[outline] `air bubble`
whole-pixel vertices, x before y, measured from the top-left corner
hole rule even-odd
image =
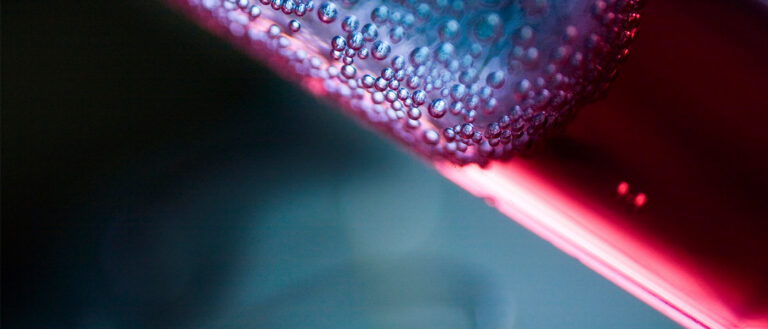
[[[342,22],[342,29],[347,32],[352,32],[357,30],[359,26],[359,23],[358,19],[354,16],[347,16]]]
[[[415,90],[412,96],[413,103],[417,106],[423,105],[426,101],[426,99],[427,95],[425,91],[421,90]]]
[[[427,143],[433,145],[437,144],[439,141],[439,134],[435,131],[431,129],[426,129],[423,134],[424,140]]]
[[[454,45],[448,42],[445,42],[440,45],[437,50],[436,55],[436,60],[441,63],[445,63],[446,62],[454,56],[454,53],[455,49]]]
[[[454,115],[458,115],[464,112],[464,106],[463,102],[459,101],[457,101],[452,103],[449,109],[450,113]]]
[[[274,24],[270,26],[268,30],[268,34],[271,38],[275,38],[280,35],[281,31],[281,29],[278,25]]]
[[[470,85],[475,82],[475,81],[477,77],[477,70],[473,68],[470,68],[460,73],[459,80],[459,81],[464,84],[466,85]]]
[[[444,116],[446,112],[446,104],[444,100],[439,98],[434,100],[429,104],[428,111],[431,116],[436,118],[440,118]]]
[[[322,61],[320,58],[316,57],[312,57],[310,60],[310,64],[312,68],[318,69],[322,65]]]
[[[408,78],[406,83],[409,88],[414,89],[418,88],[420,86],[421,80],[419,77],[414,75]]]
[[[257,18],[261,15],[261,8],[255,5],[250,8],[249,13],[250,19],[253,20]]]
[[[346,65],[342,66],[341,72],[344,77],[350,79],[354,78],[354,77],[356,73],[356,68],[351,65]]]
[[[415,22],[415,16],[412,14],[409,13],[405,15],[402,20],[401,23],[403,27],[408,28],[412,26]]]
[[[474,123],[477,115],[477,111],[475,109],[471,109],[464,112],[464,122],[469,123]]]
[[[425,20],[429,17],[431,12],[430,8],[428,4],[421,2],[423,3],[418,4],[416,8],[416,15],[420,18],[424,20]]]
[[[364,44],[364,38],[362,33],[358,32],[353,32],[349,34],[348,39],[348,45],[350,49],[354,50],[358,50],[362,48]]]
[[[399,112],[397,112],[398,118],[403,118],[404,116],[402,110],[403,106],[401,102],[398,100],[394,100],[391,105],[392,109],[393,109]]]
[[[391,90],[387,90],[385,93],[385,99],[389,102],[391,103],[397,100],[397,94],[395,91]]]
[[[425,47],[420,47],[416,48],[411,52],[409,57],[412,64],[417,66],[426,63],[429,58],[430,53],[429,48],[424,46]]]
[[[481,87],[477,94],[482,100],[487,100],[493,93],[492,88],[488,86],[485,86]]]
[[[283,0],[272,0],[271,3],[271,7],[275,10],[280,10],[283,4]]]
[[[281,36],[278,40],[278,46],[281,48],[285,48],[289,46],[290,44],[290,40],[287,38],[283,36]]]
[[[456,145],[456,150],[459,152],[466,152],[467,148],[468,150],[467,144],[466,144],[462,142],[457,142]]]
[[[407,114],[409,118],[413,120],[417,120],[421,118],[421,112],[418,108],[412,107],[408,109]]]
[[[391,24],[398,25],[400,22],[402,18],[402,13],[398,11],[393,11],[389,16],[389,21]]]
[[[533,28],[527,25],[521,27],[518,32],[518,38],[520,45],[528,45],[533,41],[534,35],[535,33]]]
[[[332,49],[330,52],[330,57],[335,60],[339,60],[342,58],[343,54],[343,52],[342,51],[334,50]]]
[[[378,91],[372,94],[372,100],[375,104],[379,104],[384,102],[384,94]]]
[[[460,25],[455,19],[451,19],[442,25],[439,30],[439,35],[441,39],[446,40],[450,40],[456,37],[460,29]]]
[[[402,70],[400,70],[396,72],[394,78],[399,81],[403,81],[405,77],[405,72]]]
[[[498,123],[493,122],[488,125],[488,126],[486,130],[486,137],[491,138],[496,138],[500,136],[502,131],[501,128]]]
[[[390,53],[391,52],[391,48],[389,44],[387,42],[379,40],[374,43],[372,48],[371,49],[371,53],[372,57],[378,60],[382,60],[386,58]]]
[[[486,83],[493,88],[494,88],[498,89],[502,87],[505,81],[505,74],[501,71],[495,71],[490,73],[489,73],[486,80]]]
[[[380,78],[376,78],[374,85],[377,90],[382,91],[386,90],[388,86],[388,81],[382,77],[378,77]]]
[[[332,39],[331,46],[332,44],[332,49],[337,51],[341,51],[345,50],[346,46],[346,40],[341,36],[336,36]]]
[[[303,3],[299,3],[294,10],[294,14],[299,17],[303,17],[306,13],[307,11],[307,6]]]
[[[295,4],[293,0],[286,0],[282,7],[282,10],[284,14],[289,15],[292,13],[295,8]]]
[[[404,38],[405,34],[405,30],[400,26],[396,26],[390,30],[390,39],[394,44],[398,43]]]
[[[371,23],[364,25],[361,32],[363,33],[364,39],[365,41],[369,41],[369,42],[377,39],[378,37],[378,30],[376,26],[377,25],[369,24]]]
[[[329,66],[326,71],[330,77],[334,77],[338,76],[339,72],[339,69],[334,66]]]
[[[466,123],[461,126],[460,135],[465,138],[471,138],[474,133],[474,125],[470,123]]]
[[[526,79],[522,79],[517,85],[515,89],[518,94],[523,94],[530,90],[531,86],[531,85],[530,81]]]
[[[498,105],[498,101],[496,98],[490,97],[486,103],[484,112],[487,114],[491,114],[492,113],[497,109]]]
[[[410,92],[405,88],[399,88],[397,92],[398,96],[399,99],[404,100],[409,99],[410,95]]]
[[[361,84],[366,88],[371,88],[373,87],[375,82],[375,78],[368,74],[365,74],[361,79]]]
[[[393,79],[389,82],[388,87],[393,90],[399,89],[399,81]]]
[[[455,138],[455,131],[451,128],[449,127],[444,129],[443,134],[444,138],[449,142],[453,141]]]
[[[300,23],[296,20],[291,20],[288,25],[290,32],[291,30],[294,34],[295,33],[299,31],[301,27]]]
[[[360,48],[358,52],[358,58],[363,59],[364,61],[364,59],[368,58],[369,54],[369,50],[366,48]]]
[[[465,99],[465,103],[467,108],[473,110],[477,109],[480,103],[480,98],[476,95],[468,95]]]
[[[327,23],[331,23],[336,19],[338,12],[334,3],[327,2],[323,4],[318,8],[318,17],[322,22]]]
[[[503,23],[501,17],[496,13],[489,13],[489,14],[482,16],[477,24],[475,25],[474,30],[475,35],[478,39],[485,40],[491,39],[497,37],[503,28]]]
[[[450,89],[450,94],[451,98],[455,101],[459,101],[463,99],[467,92],[466,87],[462,84],[454,84]]]
[[[382,69],[380,76],[386,80],[391,80],[394,76],[394,71],[393,69],[389,67],[384,67],[386,68]]]
[[[388,7],[384,6],[379,6],[374,9],[371,13],[371,19],[374,23],[378,24],[382,24],[386,23],[387,20],[389,15],[389,11]]]

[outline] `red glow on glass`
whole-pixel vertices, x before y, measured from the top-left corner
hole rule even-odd
[[[638,193],[635,197],[633,202],[635,206],[639,208],[640,207],[644,206],[647,200],[647,198],[645,194],[643,193]]]
[[[617,193],[619,196],[623,196],[627,194],[629,190],[629,184],[626,182],[621,182],[617,187]]]
[[[656,240],[631,225],[623,225],[628,221],[635,219],[636,212],[612,209],[602,202],[571,191],[559,182],[555,182],[542,171],[523,160],[514,160],[508,163],[493,163],[487,169],[474,166],[460,167],[443,163],[436,163],[437,169],[448,178],[477,196],[494,199],[494,204],[500,211],[656,309],[687,328],[768,328],[768,318],[759,311],[755,318],[748,307],[740,308],[737,302],[746,297],[738,285],[726,280],[711,269],[703,269],[696,262],[665,242]],[[640,193],[642,204],[646,201],[644,194]]]
[[[309,78],[305,78],[307,79],[303,79],[301,84],[311,93],[317,96],[321,96],[326,94],[326,91],[323,86],[321,80]]]

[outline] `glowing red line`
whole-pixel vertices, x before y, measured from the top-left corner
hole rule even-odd
[[[437,169],[445,176],[477,196],[493,199],[495,206],[503,213],[635,296],[687,328],[707,328],[720,329],[740,327],[745,324],[714,296],[698,278],[665,252],[662,246],[653,246],[634,237],[631,233],[611,225],[612,221],[606,219],[610,214],[594,208],[589,208],[530,169],[521,160],[507,163],[496,163],[485,169],[475,166],[460,167],[444,163],[436,163]],[[768,323],[753,323],[756,327],[765,327]]]

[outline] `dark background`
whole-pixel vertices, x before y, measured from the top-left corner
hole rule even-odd
[[[445,180],[418,161],[320,103],[155,1],[53,1],[4,1],[2,7],[2,322],[3,328],[114,328],[263,327],[576,328],[672,328],[676,325]]]

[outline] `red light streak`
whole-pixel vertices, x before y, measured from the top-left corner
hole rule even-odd
[[[627,219],[621,214],[602,207],[598,204],[570,194],[522,160],[514,160],[508,163],[493,163],[487,169],[476,166],[460,167],[444,163],[435,163],[436,168],[445,176],[477,196],[485,198],[492,197],[498,210],[568,254],[576,258],[590,268],[687,328],[768,328],[768,318],[746,319],[727,301],[720,298],[714,286],[692,266],[672,250],[629,229],[615,224]],[[645,205],[646,195],[640,192],[634,199],[634,204],[639,207]]]

